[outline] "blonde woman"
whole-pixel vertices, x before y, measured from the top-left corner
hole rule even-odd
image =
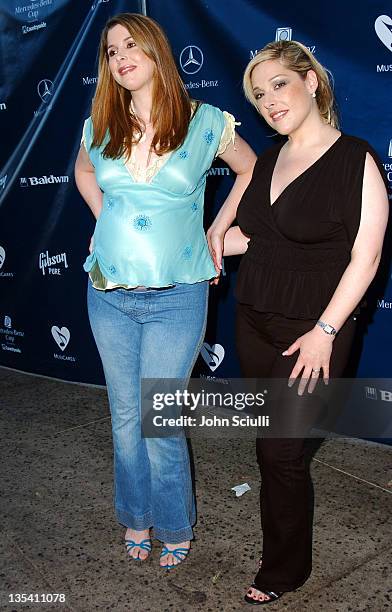
[[[130,558],[145,560],[152,549],[151,531],[163,544],[159,565],[170,569],[187,557],[196,516],[187,448],[185,438],[141,438],[140,380],[144,378],[187,378],[190,374],[202,344],[205,330],[209,280],[216,274],[203,229],[203,206],[206,175],[216,155],[229,164],[238,177],[219,215],[223,226],[229,227],[234,217],[238,202],[250,179],[255,157],[248,145],[235,133],[234,117],[212,106],[191,101],[180,78],[166,37],[157,22],[143,15],[124,13],[110,19],[103,31],[100,44],[98,81],[90,118],[85,122],[82,145],[76,162],[75,175],[79,191],[96,218],[96,226],[85,270],[89,273],[88,306],[91,326],[103,364],[111,409],[114,450],[115,505],[117,519],[126,527],[125,540]]]
[[[243,254],[235,293],[238,302],[237,323],[237,345],[244,377],[284,379],[295,386],[287,392],[288,404],[278,407],[283,429],[289,431],[299,421],[304,432],[312,426],[312,393],[319,378],[325,382],[341,375],[349,357],[358,306],[378,267],[388,215],[388,203],[380,162],[367,142],[339,131],[332,92],[326,71],[304,45],[294,41],[268,43],[249,63],[244,74],[245,95],[273,130],[286,138],[259,157],[250,183],[237,210],[238,225],[227,231],[224,242],[224,255]],[[312,558],[311,483],[305,437],[286,437],[257,438],[257,459],[262,472],[261,509],[263,551],[259,570],[244,599],[255,605],[270,603],[302,585],[311,574]],[[217,220],[210,232],[215,245],[215,264],[220,268],[219,245],[226,230]]]

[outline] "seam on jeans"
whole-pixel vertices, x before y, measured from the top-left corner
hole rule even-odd
[[[187,386],[194,367],[202,346],[204,339],[206,330],[207,320],[208,301],[209,291],[209,287],[207,283],[205,292],[204,311],[204,320],[201,332],[187,373],[185,377],[185,386]],[[192,534],[190,537],[191,540],[193,534],[192,524],[189,521],[189,526],[176,531],[182,532],[181,531],[185,532],[189,529],[191,530]],[[187,456],[188,463],[190,462],[189,453],[185,443],[182,450]],[[185,475],[185,472],[183,463],[181,463],[180,468],[182,479]],[[169,533],[170,530],[166,530],[158,528],[162,535],[164,532]],[[191,514],[192,508],[189,509],[185,507],[186,515],[188,513],[188,509]],[[191,497],[193,500],[193,488],[191,483]],[[184,505],[185,506],[185,500],[182,500]]]
[[[142,424],[141,391],[142,382],[141,377],[141,348],[143,332],[143,327],[141,333],[141,338],[138,353],[138,362],[139,364],[137,377],[138,391],[137,397],[138,405],[138,415],[140,426],[140,436],[143,441],[142,430]],[[151,497],[151,486],[149,493]]]
[[[206,295],[204,305],[204,313],[205,311],[203,327],[200,335],[199,340],[194,353],[190,368],[186,377],[186,384],[188,384],[191,375],[197,359],[199,355],[205,336],[207,323],[208,307],[209,287],[207,283],[206,290]],[[208,281],[203,281],[206,282]]]

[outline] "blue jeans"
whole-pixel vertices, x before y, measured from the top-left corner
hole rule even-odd
[[[141,531],[153,527],[155,537],[167,543],[178,543],[193,538],[192,526],[196,518],[187,444],[185,437],[141,438],[141,378],[189,378],[205,335],[208,294],[208,281],[193,284],[179,284],[169,289],[137,291],[122,289],[100,291],[93,288],[90,282],[88,288],[88,307],[90,322],[103,365],[111,410],[114,451],[114,492],[116,516],[122,525]]]

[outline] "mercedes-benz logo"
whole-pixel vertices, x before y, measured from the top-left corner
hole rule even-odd
[[[204,60],[203,53],[200,48],[194,45],[189,45],[183,49],[180,55],[180,64],[183,71],[188,74],[194,74],[198,72],[202,67]]]
[[[37,87],[37,91],[43,103],[48,103],[53,94],[53,83],[51,80],[47,79],[43,79],[38,83]]]

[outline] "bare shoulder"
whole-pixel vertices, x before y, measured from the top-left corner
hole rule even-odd
[[[366,154],[363,180],[362,197],[362,219],[372,219],[372,223],[376,219],[383,224],[386,223],[389,212],[389,204],[387,191],[383,176],[381,174],[378,164],[369,151]]]
[[[381,173],[379,165],[376,161],[371,153],[367,152],[366,154],[364,170],[364,180],[363,184],[364,190],[368,189],[375,190],[374,195],[378,194],[387,198],[387,192],[385,182],[385,177]]]

